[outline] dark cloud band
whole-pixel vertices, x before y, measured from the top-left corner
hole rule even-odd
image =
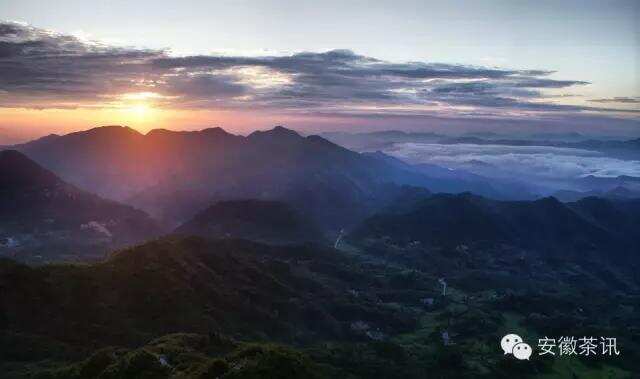
[[[616,97],[612,98],[608,98],[592,99],[588,101],[599,103],[611,103],[632,104],[640,104],[640,97]]]

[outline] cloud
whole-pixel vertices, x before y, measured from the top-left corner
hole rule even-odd
[[[594,99],[588,100],[592,102],[603,103],[612,103],[633,104],[640,104],[640,97],[614,97],[612,98],[606,98]]]
[[[591,175],[599,177],[616,177],[622,175],[640,177],[640,161],[624,160],[608,157],[598,152],[580,149],[539,146],[479,145],[471,144],[435,144],[405,143],[396,145],[386,151],[389,154],[413,163],[431,163],[451,168],[478,170],[477,173],[489,176],[511,178],[525,178],[532,182],[538,180],[562,182]],[[481,161],[485,165],[477,165]]]
[[[364,102],[376,105],[436,105],[440,104],[473,105],[496,107],[517,107],[525,109],[543,109],[544,104],[526,104],[516,99],[522,97],[534,98],[543,96],[534,88],[559,88],[588,83],[581,81],[560,81],[536,77],[550,75],[552,71],[534,70],[511,70],[422,62],[392,63],[356,54],[347,50],[335,50],[323,53],[302,53],[277,57],[245,57],[199,56],[155,59],[154,63],[158,68],[188,71],[219,70],[237,66],[259,67],[290,75],[294,80],[275,91],[261,94],[252,100],[273,106],[295,106],[298,100],[306,106],[311,100],[328,108],[346,104],[356,105]],[[456,82],[459,80],[473,80],[473,82]],[[473,92],[474,97],[462,96]],[[550,109],[557,109],[556,105],[551,105]]]
[[[246,110],[262,110],[301,114],[325,112],[336,114],[369,111],[376,114],[388,111],[413,115],[429,113],[435,115],[460,112],[475,112],[514,116],[518,112],[528,115],[532,112],[550,112],[611,111],[605,108],[585,107],[555,103],[542,91],[549,88],[566,88],[589,83],[577,80],[556,80],[548,78],[552,71],[542,70],[517,70],[425,62],[393,63],[357,54],[349,50],[335,50],[324,52],[304,52],[283,56],[260,57],[209,55],[174,57],[167,51],[113,46],[18,23],[0,22],[0,106],[41,108],[116,107],[127,106],[122,94],[151,93],[155,106],[171,108],[222,108]]]
[[[182,96],[187,93],[191,99],[208,99],[214,101],[221,100],[243,95],[249,91],[249,87],[238,82],[235,77],[228,75],[195,74],[183,76],[182,75],[169,77],[164,84],[165,92],[172,95]]]
[[[578,85],[586,85],[591,83],[584,81],[562,80],[557,80],[538,78],[524,78],[513,83],[514,87],[532,88],[563,88]]]
[[[150,59],[164,55],[161,51],[119,48],[93,43],[86,43],[74,37],[15,23],[0,23],[0,89],[7,92],[7,96],[0,96],[0,104],[7,106],[29,106],[40,107],[79,106],[84,103],[100,101],[103,95],[128,91],[144,78],[153,74],[146,63]]]

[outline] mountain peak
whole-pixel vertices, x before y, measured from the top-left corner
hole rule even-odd
[[[247,138],[259,138],[263,139],[266,138],[270,139],[274,138],[281,139],[287,138],[288,139],[299,139],[303,137],[300,134],[293,130],[284,127],[279,125],[270,130],[262,131],[256,131],[250,134]]]
[[[162,135],[174,133],[175,132],[169,129],[160,128],[156,128],[151,130],[146,133],[146,136]]]
[[[212,128],[207,128],[200,130],[200,133],[204,135],[211,136],[222,137],[231,136],[235,136],[224,129],[220,127],[210,127]]]
[[[298,134],[298,133],[290,129],[284,127],[280,125],[278,125],[271,129],[272,132],[277,132],[281,133],[282,132],[293,133]]]
[[[132,135],[141,136],[142,134],[136,130],[127,126],[113,125],[108,125],[104,126],[101,126],[89,129],[85,131],[75,132],[77,133],[70,133],[73,135],[87,134],[96,135]]]
[[[207,128],[200,130],[195,131],[183,130],[175,130],[160,128],[154,129],[148,132],[145,136],[152,136],[165,135],[169,136],[174,135],[195,135],[218,136],[229,136],[233,135],[229,133],[221,127],[213,127],[211,128]]]

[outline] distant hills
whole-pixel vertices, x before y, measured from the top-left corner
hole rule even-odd
[[[500,200],[528,200],[553,195],[564,201],[571,201],[590,196],[600,196],[616,198],[640,198],[640,184],[637,180],[635,161],[640,160],[640,138],[625,140],[616,140],[611,137],[596,139],[576,133],[541,133],[526,135],[509,135],[493,133],[467,133],[456,137],[430,133],[391,131],[363,133],[322,133],[326,138],[342,146],[362,152],[381,150],[400,156],[413,163],[435,161],[455,170],[450,170],[450,178],[441,176],[431,189],[435,192],[457,193],[467,191]],[[436,166],[433,170],[423,171],[432,178],[447,172],[446,168]],[[583,164],[579,162],[582,155],[591,157]],[[620,172],[636,176],[612,176]],[[575,164],[575,171],[570,171],[568,164]],[[592,173],[597,173],[598,177],[592,176],[580,177]],[[567,159],[576,163],[563,162]]]
[[[83,191],[63,181],[51,172],[41,167],[18,151],[0,151],[0,231],[0,252],[28,261],[41,259],[46,260],[61,254],[72,256],[76,253],[88,258],[86,254],[99,257],[107,251],[116,247],[144,240],[160,233],[160,227],[143,212]],[[42,257],[36,259],[36,254]]]
[[[580,190],[559,190],[552,195],[562,201],[575,201],[589,197],[599,197],[616,200],[633,199],[640,199],[640,178],[623,175],[615,177],[598,177],[591,175],[574,180],[574,186]]]
[[[423,143],[456,144],[497,145],[520,146],[546,146],[585,149],[604,152],[614,157],[625,159],[640,159],[640,138],[625,140],[614,140],[610,137],[602,139],[595,139],[576,133],[538,133],[520,136],[506,136],[494,133],[468,133],[458,136],[451,136],[430,132],[408,132],[391,130],[385,131],[362,133],[349,133],[337,132],[320,134],[326,138],[340,145],[356,151],[362,151],[383,150],[397,143]]]
[[[415,202],[412,208],[399,213],[378,214],[366,220],[349,235],[350,239],[357,241],[380,241],[405,246],[418,243],[423,246],[454,248],[461,245],[472,246],[511,246],[543,256],[565,259],[579,258],[584,259],[633,261],[635,265],[639,265],[640,239],[630,230],[640,230],[640,201],[613,201],[596,198],[588,198],[576,202],[564,204],[554,198],[546,198],[534,201],[494,201],[471,194],[451,195],[441,194],[428,197],[419,202]]]
[[[387,156],[361,154],[346,149],[317,136],[304,137],[293,131],[282,127],[255,132],[246,137],[232,135],[217,127],[195,132],[177,132],[165,130],[155,130],[143,135],[127,127],[109,126],[62,136],[51,136],[15,147],[70,182],[100,195],[122,201],[142,209],[173,226],[183,223],[214,202],[222,200],[255,199],[284,201],[320,225],[335,230],[355,223],[381,207],[395,196],[399,185],[410,185],[432,188],[436,191],[472,191],[490,196],[500,196],[501,192],[479,177],[456,178],[452,175],[445,179],[422,168],[412,166]]]

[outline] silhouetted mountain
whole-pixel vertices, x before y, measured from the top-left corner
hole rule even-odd
[[[535,201],[522,201],[512,202],[491,200],[470,194],[430,196],[419,203],[410,211],[400,214],[385,213],[374,216],[366,220],[350,234],[349,238],[356,241],[375,240],[388,241],[403,246],[418,242],[424,246],[451,248],[459,245],[480,246],[494,246],[507,245],[562,259],[579,256],[583,258],[634,260],[638,262],[638,251],[637,237],[625,236],[620,231],[637,230],[640,214],[639,201],[616,203],[602,199],[592,199],[565,205],[554,198],[546,198]]]
[[[31,148],[35,148],[41,146],[46,146],[50,143],[54,141],[56,139],[60,137],[60,135],[54,134],[50,134],[36,139],[23,144],[19,144],[15,146],[17,147],[28,146]]]
[[[277,126],[272,129],[265,131],[254,131],[247,137],[252,140],[267,143],[286,144],[290,142],[296,142],[300,141],[301,136],[296,132],[292,130],[285,128],[281,126]]]
[[[253,198],[257,199],[283,201],[321,225],[336,229],[352,224],[388,203],[396,194],[400,185],[426,186],[436,185],[438,180],[430,178],[420,170],[396,160],[360,154],[343,148],[317,136],[304,137],[293,131],[282,127],[253,133],[247,137],[231,135],[218,128],[194,132],[174,132],[156,129],[145,136],[125,127],[105,127],[55,138],[45,144],[41,141],[18,146],[37,161],[71,182],[105,196],[121,199],[173,224],[184,222],[215,201]]]
[[[640,199],[640,185],[635,185],[633,190],[621,185],[605,190],[599,190],[583,191],[563,190],[555,192],[553,196],[564,202],[571,202],[590,197],[598,197],[615,200]]]
[[[196,235],[208,238],[241,238],[255,241],[279,244],[309,242],[314,241],[318,242],[322,240],[322,235],[318,229],[311,221],[307,220],[285,203],[273,201],[245,200],[243,201],[225,201],[216,203],[198,214],[192,219],[176,229],[175,233],[185,235]]]
[[[41,139],[13,147],[24,153],[44,167],[54,172],[64,180],[86,190],[107,197],[119,200],[123,200],[126,194],[142,185],[149,185],[153,183],[153,166],[142,158],[141,151],[145,149],[143,142],[145,136],[130,128],[117,126],[107,126],[50,138]]]
[[[109,249],[131,243],[137,242],[158,234],[160,229],[145,213],[115,202],[103,199],[64,182],[48,170],[44,169],[21,153],[9,150],[0,152],[0,253],[12,255],[19,259],[34,261],[34,255],[43,255],[45,260],[60,254],[74,255],[80,249],[86,249],[90,246],[96,249],[87,251],[89,256],[99,256]]]

